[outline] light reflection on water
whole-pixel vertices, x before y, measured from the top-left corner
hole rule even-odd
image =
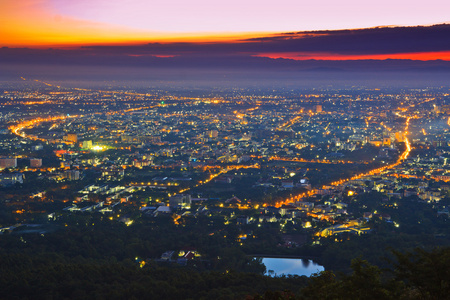
[[[309,276],[320,271],[324,271],[324,267],[316,263],[311,260],[305,259],[277,258],[267,258],[263,257],[262,262],[266,267],[266,275],[273,276],[290,275]]]

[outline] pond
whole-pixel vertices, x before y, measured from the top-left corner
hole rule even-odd
[[[265,275],[273,276],[290,275],[309,276],[320,271],[324,271],[324,267],[318,264],[313,261],[308,259],[290,258],[274,258],[262,257],[262,262],[266,267],[266,271]]]

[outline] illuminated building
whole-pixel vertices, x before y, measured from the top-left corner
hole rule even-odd
[[[314,106],[314,110],[317,114],[318,113],[322,112],[322,105],[316,105]]]
[[[208,136],[211,138],[217,138],[218,136],[218,131],[216,130],[210,130],[212,131],[208,131]]]
[[[442,106],[440,110],[441,113],[448,115],[450,115],[450,105],[442,105]]]
[[[126,143],[135,144],[148,143],[152,144],[161,143],[161,137],[159,136],[147,136],[129,135],[121,135],[121,142]]]
[[[435,105],[433,105],[433,111],[435,114],[439,114],[441,111],[439,106]]]
[[[68,133],[66,137],[65,135],[65,140],[70,142],[77,143],[78,141],[78,139],[77,134],[71,133],[69,133],[69,135]]]
[[[42,159],[38,158],[31,158],[30,161],[30,167],[35,168],[41,167],[42,165]]]
[[[41,144],[33,146],[32,147],[33,152],[34,151],[38,151],[43,149],[43,145]]]
[[[84,149],[88,149],[92,148],[92,141],[90,140],[86,140],[88,141],[83,141],[82,144],[82,148]]]
[[[0,158],[0,168],[4,169],[5,168],[16,168],[17,166],[17,159],[15,158]]]
[[[380,147],[382,145],[382,141],[374,140],[372,140],[368,142],[370,143],[370,144],[375,146],[376,147]]]
[[[4,186],[13,185],[17,183],[23,183],[23,178],[24,178],[23,174],[19,173],[10,173],[8,174],[0,174],[0,186]]]
[[[177,194],[179,195],[171,196],[169,199],[169,204],[171,208],[175,208],[180,207],[185,208],[190,207],[191,203],[191,195]]]
[[[80,172],[77,170],[67,170],[69,171],[65,171],[63,175],[64,178],[70,180],[79,180],[80,178]]]

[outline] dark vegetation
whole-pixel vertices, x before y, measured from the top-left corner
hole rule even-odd
[[[307,246],[288,249],[276,245],[280,243],[279,229],[273,224],[267,224],[260,228],[256,227],[242,246],[236,236],[252,228],[230,224],[225,225],[222,217],[215,216],[179,219],[180,225],[175,225],[171,216],[152,218],[142,216],[131,226],[126,226],[120,222],[112,222],[104,215],[72,213],[58,216],[58,221],[49,223],[54,229],[50,232],[46,226],[39,232],[26,233],[19,229],[0,235],[0,299],[213,299],[366,299],[446,299],[449,290],[450,248],[446,245],[446,239],[438,239],[427,233],[392,232],[392,228],[379,224],[381,233],[349,238],[337,243],[330,241],[318,246]],[[288,276],[273,278],[262,275],[265,269],[258,260],[246,255],[257,252],[315,256],[328,270],[312,277]],[[195,249],[203,256],[188,262],[186,266],[156,260],[165,250]],[[146,261],[142,269],[138,261]],[[402,250],[393,251],[389,247]]]
[[[447,299],[450,291],[450,248],[442,248],[428,252],[418,249],[414,252],[404,253],[394,252],[395,258],[389,270],[382,270],[362,260],[357,259],[352,262],[352,273],[348,275],[336,274],[331,271],[326,271],[308,278],[296,276],[270,277],[248,272],[237,272],[199,271],[190,267],[166,266],[150,262],[142,268],[129,262],[87,259],[81,257],[69,258],[54,253],[40,254],[1,254],[0,259],[0,292],[2,299],[256,299]]]

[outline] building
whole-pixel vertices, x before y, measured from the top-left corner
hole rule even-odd
[[[280,214],[280,215],[284,216],[284,215],[288,214],[289,211],[292,211],[297,210],[297,207],[292,205],[282,205],[279,212]]]
[[[11,173],[7,174],[0,174],[0,186],[6,186],[13,185],[17,183],[23,183],[23,179],[24,177],[22,173]]]
[[[93,145],[91,140],[86,140],[88,141],[83,141],[82,144],[82,148],[84,149],[88,149],[92,148]]]
[[[32,146],[32,150],[34,151],[38,151],[43,149],[43,145],[41,144],[36,145]]]
[[[435,114],[439,114],[441,112],[440,107],[441,106],[433,105],[433,111]]]
[[[322,112],[322,105],[316,105],[314,106],[314,110],[317,114],[318,113]]]
[[[30,167],[33,168],[38,168],[42,166],[42,159],[38,158],[31,158],[30,161]]]
[[[370,140],[369,143],[374,146],[377,147],[381,147],[383,143],[381,140]]]
[[[432,142],[433,147],[441,147],[446,146],[446,142],[441,140],[436,140]]]
[[[249,224],[250,219],[249,217],[245,215],[242,215],[237,217],[237,224],[240,225],[245,225]]]
[[[450,105],[442,105],[442,106],[440,110],[441,113],[448,115],[450,115]]]
[[[63,175],[63,178],[70,180],[79,180],[80,178],[80,172],[77,170],[67,170],[69,171],[65,171]]]
[[[78,139],[77,134],[73,133],[69,133],[65,138],[65,140],[70,142],[77,143],[78,141]]]
[[[7,168],[16,168],[17,166],[17,158],[0,158],[0,168],[4,169]]]
[[[125,143],[134,144],[142,144],[140,143],[149,144],[156,144],[161,143],[161,136],[157,136],[145,135],[142,136],[138,135],[121,135],[121,142]]]
[[[398,142],[403,142],[403,135],[401,131],[397,132],[395,134],[395,140]]]
[[[217,138],[218,136],[218,131],[216,130],[212,130],[208,131],[208,136],[211,138]]]
[[[291,189],[295,186],[294,185],[293,181],[282,181],[281,183],[281,187],[285,189]]]
[[[191,195],[179,194],[178,195],[172,196],[169,199],[169,206],[172,208],[176,208],[180,207],[185,208],[189,208],[191,205]]]

